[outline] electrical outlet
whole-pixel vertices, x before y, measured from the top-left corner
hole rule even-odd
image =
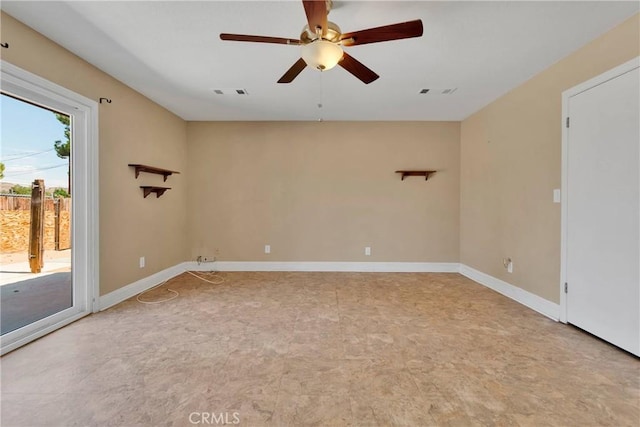
[[[365,247],[365,256],[371,256],[371,247]]]
[[[503,258],[503,265],[507,270],[508,273],[513,273],[513,262],[511,258]]]
[[[270,254],[271,250],[271,249],[270,245],[265,245],[264,249],[264,253],[266,254]]]
[[[139,268],[144,268],[145,266],[145,257],[143,256],[139,258]]]

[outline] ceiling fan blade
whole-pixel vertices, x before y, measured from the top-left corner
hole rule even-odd
[[[342,58],[338,64],[339,65],[366,84],[368,84],[374,81],[380,77],[377,74],[363,64],[344,52]]]
[[[418,37],[423,36],[423,25],[421,20],[415,20],[402,23],[394,24],[358,31],[342,34],[340,37],[344,46],[350,46],[409,38]]]
[[[300,45],[300,40],[295,39],[275,37],[263,36],[236,34],[221,33],[219,37],[223,40],[234,41],[250,42],[269,43],[279,44],[296,45]]]
[[[278,83],[291,83],[298,75],[307,65],[301,57],[278,81]]]
[[[309,29],[314,32],[317,27],[322,27],[322,36],[326,35],[328,27],[327,20],[327,5],[325,0],[302,0],[303,4],[308,21]]]

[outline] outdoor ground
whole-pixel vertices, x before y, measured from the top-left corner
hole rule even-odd
[[[61,251],[44,251],[44,266],[41,273],[35,274],[31,273],[26,252],[0,254],[0,335],[7,333],[49,316],[70,307],[73,303],[71,277],[71,249]]]
[[[27,268],[27,272],[29,272],[28,265],[28,255],[26,251],[25,252],[5,253],[0,254],[0,269],[2,272],[6,271],[5,266],[16,264],[26,263]],[[45,270],[47,267],[47,261],[58,263],[63,259],[68,259],[70,265],[71,249],[61,251],[49,250],[44,252],[44,256]]]

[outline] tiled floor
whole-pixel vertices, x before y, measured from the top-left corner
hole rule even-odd
[[[227,282],[213,286],[186,274],[170,282],[170,287],[180,292],[180,297],[161,305],[144,305],[132,300],[68,326],[2,358],[2,426],[175,426],[232,424],[264,426],[345,425],[382,426],[479,425],[640,426],[640,363],[638,359],[569,326],[556,323],[457,274],[313,273],[226,273]],[[167,292],[160,289],[145,297],[160,298]]]

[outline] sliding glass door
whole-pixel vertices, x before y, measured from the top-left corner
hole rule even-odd
[[[97,293],[97,104],[92,101],[15,67],[3,61],[0,104],[2,123],[0,162],[2,175],[0,193],[1,248],[0,259],[0,338],[3,354],[92,312]]]

